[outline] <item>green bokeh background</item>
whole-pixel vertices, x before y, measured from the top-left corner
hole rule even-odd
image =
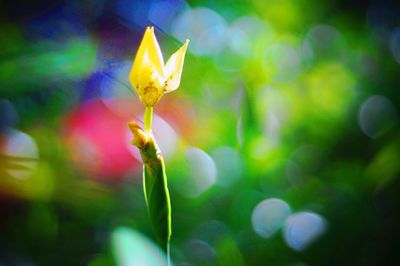
[[[140,163],[127,149],[129,137],[124,131],[128,120],[140,120],[143,110],[128,81],[127,72],[146,26],[154,25],[165,59],[180,46],[183,38],[191,38],[179,90],[164,96],[154,112],[174,130],[172,135],[160,125],[159,142],[171,142],[174,150],[165,158],[172,205],[172,231],[171,254],[174,265],[398,265],[400,261],[398,250],[400,212],[400,136],[399,132],[400,36],[400,6],[391,1],[264,1],[258,0],[236,1],[104,1],[16,1],[0,4],[0,96],[1,100],[0,215],[0,265],[160,265],[162,256],[154,245],[143,196]],[[260,201],[278,199],[287,204],[293,215],[303,212],[312,213],[323,221],[323,230],[301,249],[295,249],[285,237],[287,223],[279,223],[269,237],[263,237],[256,232],[251,218]],[[92,153],[86,141],[76,141],[77,134],[102,147]],[[316,229],[309,225],[302,232],[306,235]],[[219,28],[204,35],[214,25]],[[184,14],[195,21],[183,20]],[[11,146],[9,139],[18,135]]]

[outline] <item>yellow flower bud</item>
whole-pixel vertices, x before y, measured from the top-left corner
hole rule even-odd
[[[179,49],[170,57],[165,65],[161,51],[157,40],[155,36],[153,27],[147,27],[143,38],[136,55],[129,77],[131,83],[138,93],[140,99],[145,106],[152,107],[159,101],[163,94],[175,90],[179,87],[185,55],[189,41],[188,39],[180,49]]]

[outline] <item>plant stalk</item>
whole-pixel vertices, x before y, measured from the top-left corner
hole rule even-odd
[[[144,114],[144,124],[146,134],[151,132],[152,121],[153,113],[153,107],[151,106],[146,106],[146,108]]]

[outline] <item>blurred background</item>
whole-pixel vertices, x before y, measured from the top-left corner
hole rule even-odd
[[[54,1],[1,1],[0,9],[0,265],[165,265],[163,255],[154,243],[143,196],[141,160],[137,150],[129,144],[132,138],[126,124],[132,120],[141,122],[144,109],[128,82],[128,74],[146,26],[153,26],[166,59],[189,37],[190,41],[180,89],[164,96],[156,106],[153,130],[165,157],[172,204],[173,231],[171,253],[174,265],[400,265],[398,245],[400,237],[400,130],[399,125],[400,91],[400,8],[396,1],[245,0],[241,1],[179,0],[130,1],[121,0]]]

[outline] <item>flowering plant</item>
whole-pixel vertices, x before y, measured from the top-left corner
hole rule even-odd
[[[179,87],[185,55],[189,41],[188,40],[170,57],[165,65],[159,45],[155,36],[153,27],[147,27],[145,33],[136,55],[129,78],[141,101],[146,107],[144,118],[145,131],[134,121],[130,122],[128,125],[134,137],[132,144],[136,146],[140,151],[143,162],[143,185],[145,198],[149,216],[158,241],[162,248],[166,251],[169,259],[169,243],[171,235],[171,207],[164,161],[160,150],[151,132],[151,127],[153,107],[165,93],[175,90]]]

